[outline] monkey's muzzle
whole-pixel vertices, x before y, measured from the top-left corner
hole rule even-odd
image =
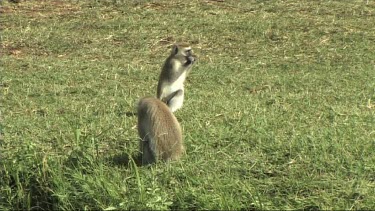
[[[187,64],[193,64],[197,59],[198,58],[194,55],[187,57]]]

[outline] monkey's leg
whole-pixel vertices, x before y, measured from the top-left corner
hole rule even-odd
[[[142,160],[142,162],[141,160],[142,165],[147,165],[155,162],[156,161],[155,156],[150,147],[150,141],[148,137],[146,136],[144,140],[141,140],[141,151],[142,157],[141,155]]]
[[[144,165],[150,164],[154,162],[155,162],[155,157],[153,152],[151,148],[151,143],[153,140],[150,136],[149,132],[151,131],[150,125],[147,117],[143,115],[139,115],[139,122],[138,127],[140,139],[139,142],[141,157],[141,164]],[[142,114],[142,110],[140,113]]]
[[[182,107],[184,98],[184,90],[181,89],[177,91],[168,96],[166,100],[168,106],[172,112],[173,112]]]

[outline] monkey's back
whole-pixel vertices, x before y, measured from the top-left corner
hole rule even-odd
[[[173,114],[169,109],[167,105],[158,99],[153,97],[145,97],[140,100],[138,106],[138,130],[140,138],[144,141],[146,141],[146,145],[152,153],[154,157],[153,160],[161,159],[165,161],[170,160],[175,160],[179,158],[184,151],[181,128],[179,123],[176,118]],[[142,150],[144,154],[146,150]]]

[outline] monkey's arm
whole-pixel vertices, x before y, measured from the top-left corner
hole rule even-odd
[[[166,103],[168,105],[170,105],[171,100],[175,97],[183,95],[183,91],[184,90],[180,89],[174,92],[162,99],[162,101]]]

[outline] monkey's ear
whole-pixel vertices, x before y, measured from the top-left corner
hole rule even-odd
[[[178,52],[178,48],[177,44],[174,44],[172,48],[172,52],[171,53],[172,55],[176,55]]]

